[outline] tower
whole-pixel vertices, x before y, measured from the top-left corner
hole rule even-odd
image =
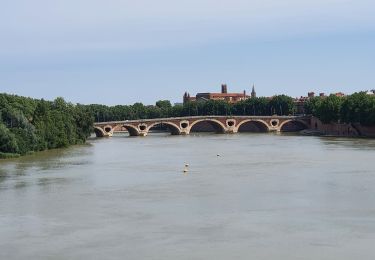
[[[190,101],[190,94],[186,92],[185,93],[183,97],[183,103],[185,103],[189,101]]]
[[[221,93],[226,94],[227,92],[227,85],[226,84],[222,84],[221,87]]]
[[[255,87],[253,83],[251,95],[252,98],[255,98],[256,96]]]

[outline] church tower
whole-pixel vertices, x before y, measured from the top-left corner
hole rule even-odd
[[[183,102],[184,104],[190,101],[190,94],[186,92],[185,91],[183,98]]]
[[[227,85],[226,84],[222,84],[221,87],[221,93],[226,94],[227,94]]]
[[[254,83],[252,87],[251,98],[256,98],[256,95]]]

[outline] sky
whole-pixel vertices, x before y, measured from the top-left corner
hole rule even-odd
[[[219,92],[221,83],[227,83],[229,92],[250,92],[253,83],[258,96],[270,96],[276,94],[286,94],[294,97],[307,95],[308,91],[332,93],[341,91],[348,94],[358,91],[375,89],[375,0],[316,0],[312,1],[294,0],[157,0],[54,0],[0,0],[0,92],[3,92],[52,100],[60,96],[71,102],[84,104],[97,103],[111,105],[136,103],[153,104],[158,100],[165,99],[180,103],[185,90],[194,95],[198,92]]]

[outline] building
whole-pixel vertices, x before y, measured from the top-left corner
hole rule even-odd
[[[256,96],[255,87],[253,83],[251,95],[252,98],[256,98]]]
[[[333,94],[338,97],[342,97],[347,96],[342,92],[338,92]]]
[[[315,97],[315,92],[308,92],[307,96],[302,96],[298,98],[298,97],[293,100],[293,101],[295,105],[296,110],[296,114],[305,114],[305,103],[310,99]],[[326,96],[325,93],[319,93],[319,97],[324,97]]]
[[[197,93],[195,97],[191,97],[189,93],[187,92],[186,91],[183,97],[183,102],[185,103],[191,101],[197,101],[218,100],[222,100],[226,101],[230,103],[236,103],[240,101],[245,100],[251,97],[256,97],[255,86],[253,85],[252,91],[250,96],[247,95],[245,90],[241,93],[228,93],[228,89],[226,84],[222,84],[221,87],[221,92],[219,93]]]
[[[310,98],[314,96],[310,96],[311,91],[309,94],[308,92],[308,97],[304,97],[302,96],[298,98],[296,98],[293,100],[296,110],[296,114],[305,114],[305,104],[309,98]]]
[[[185,92],[183,99],[183,103],[190,102],[198,101],[219,100],[223,100],[233,104],[238,102],[244,100],[251,98],[256,98],[255,84],[254,83],[252,87],[251,96],[247,95],[245,90],[241,93],[228,93],[228,89],[226,84],[221,84],[221,93],[197,93],[195,97],[191,97],[189,93]],[[315,92],[308,92],[307,96],[296,97],[293,101],[295,105],[297,114],[305,114],[305,105],[308,100],[315,97]],[[332,94],[338,97],[345,97],[345,93],[340,92]],[[319,93],[319,97],[323,98],[326,97],[325,93]],[[370,90],[372,91],[367,91],[367,94],[375,94],[375,90]],[[272,99],[272,96],[267,98]]]
[[[305,103],[310,99],[315,97],[315,93],[313,92],[308,92],[307,98],[302,96],[294,99],[294,103],[296,108],[296,113],[299,114],[305,114]],[[347,95],[342,92],[339,92],[331,94],[334,95],[338,97],[344,97]],[[319,93],[319,97],[321,98],[328,97],[324,94],[326,93]]]

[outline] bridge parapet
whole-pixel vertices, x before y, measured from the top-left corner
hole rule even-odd
[[[247,128],[255,127],[264,132],[276,131],[280,132],[287,126],[291,124],[296,124],[304,128],[310,128],[310,116],[195,116],[191,117],[184,117],[137,120],[118,121],[110,122],[94,123],[95,132],[98,137],[108,137],[112,136],[114,132],[127,131],[132,136],[147,136],[152,128],[158,125],[162,125],[168,128],[172,135],[188,135],[202,123],[209,124],[214,131],[220,133],[235,133],[240,132]]]

